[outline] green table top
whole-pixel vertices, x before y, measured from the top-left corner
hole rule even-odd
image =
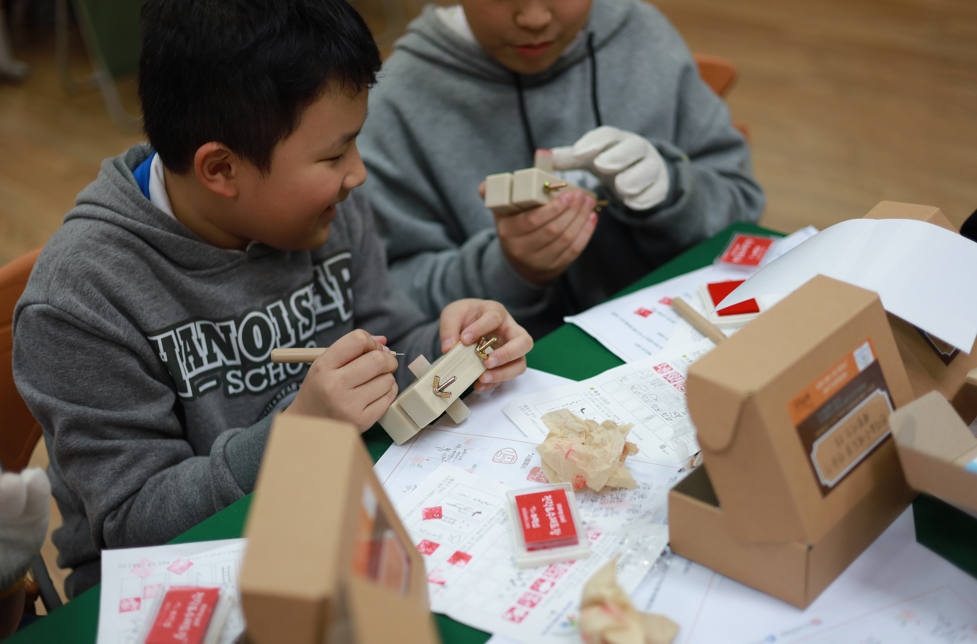
[[[599,374],[624,363],[595,339],[574,325],[566,324],[537,342],[528,357],[528,365],[533,368],[579,381]],[[94,644],[97,634],[100,587],[96,586],[23,631],[6,640],[10,644]],[[734,232],[763,233],[773,232],[751,224],[737,223],[696,246],[662,266],[620,293],[624,295],[706,266],[720,253]],[[171,544],[234,538],[242,536],[251,499],[249,495],[177,537]],[[443,642],[454,644],[482,644],[491,636],[441,615],[435,615]],[[393,442],[378,424],[362,435],[374,462],[378,460]]]

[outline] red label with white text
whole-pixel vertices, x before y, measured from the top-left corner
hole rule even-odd
[[[752,235],[736,234],[725,250],[716,261],[722,264],[755,268],[759,266],[763,258],[776,239],[771,237]]]
[[[171,587],[163,598],[161,607],[145,641],[146,644],[199,644],[203,641],[220,594],[219,588],[189,587]]]
[[[565,489],[547,491],[516,496],[516,505],[525,542],[528,550],[535,550],[576,544],[578,540],[576,527],[573,520]]]

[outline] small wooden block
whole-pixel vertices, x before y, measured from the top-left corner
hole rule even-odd
[[[459,342],[446,354],[430,365],[422,355],[407,367],[419,378],[402,391],[378,422],[399,446],[445,412],[457,423],[465,419],[471,411],[457,398],[486,370],[483,361],[475,352],[475,345],[466,346]],[[457,379],[447,389],[452,397],[446,398],[435,395],[433,388],[433,382],[436,375],[442,384],[453,376]],[[490,347],[485,353],[491,353]]]
[[[511,214],[520,210],[511,204],[512,176],[510,172],[486,176],[485,201],[485,206],[497,214],[502,215]]]
[[[521,209],[529,209],[547,204],[555,197],[567,191],[579,190],[596,199],[595,193],[583,189],[567,182],[554,175],[535,168],[529,168],[513,173],[512,188],[512,204]],[[552,185],[567,184],[563,187],[549,190],[545,189],[547,183]]]
[[[541,149],[537,149],[534,156],[534,167],[548,173],[553,173],[553,154],[551,150]]]
[[[461,399],[457,399],[447,407],[446,412],[456,424],[460,424],[464,420],[470,415],[470,410]]]

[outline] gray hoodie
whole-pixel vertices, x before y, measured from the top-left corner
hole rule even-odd
[[[682,251],[737,221],[757,221],[764,207],[764,195],[751,174],[748,145],[732,125],[726,105],[703,83],[683,39],[655,8],[639,0],[595,0],[584,32],[552,67],[536,75],[518,76],[489,57],[482,48],[445,24],[431,5],[410,26],[408,34],[397,42],[370,97],[370,114],[358,146],[369,171],[367,189],[387,250],[394,280],[430,315],[458,297],[479,297],[500,300],[537,337],[561,324],[562,316],[596,305]],[[571,145],[599,122],[642,135],[656,146],[669,166],[673,189],[668,201],[655,209],[637,213],[616,202],[604,209],[588,248],[555,284],[543,288],[524,281],[506,262],[497,239],[493,218],[476,192],[486,175],[532,166],[532,149]],[[597,186],[592,175],[569,179]],[[607,191],[600,190],[601,198],[612,199]]]
[[[385,258],[364,196],[356,189],[339,207],[328,242],[314,251],[285,252],[254,242],[245,251],[220,249],[204,242],[144,197],[131,173],[149,154],[148,145],[137,145],[120,157],[104,161],[99,178],[78,196],[75,207],[41,253],[14,317],[13,369],[18,388],[42,427],[51,461],[48,472],[64,523],[53,535],[61,567],[76,569],[65,584],[69,598],[98,582],[100,549],[163,544],[251,491],[273,412],[294,397],[308,366],[271,364],[269,350],[276,346],[326,346],[357,327],[388,336],[390,345],[407,354],[397,375],[402,386],[413,379],[404,366],[422,351],[431,359],[440,355],[437,322],[430,323],[389,281]]]

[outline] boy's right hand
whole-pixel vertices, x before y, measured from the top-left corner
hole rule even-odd
[[[397,396],[398,389],[393,373],[398,367],[398,360],[385,345],[386,339],[381,336],[372,336],[364,330],[355,330],[342,337],[313,362],[294,401],[283,413],[323,417],[353,423],[361,433],[377,422]]]
[[[546,284],[557,279],[582,252],[589,242],[599,219],[593,210],[595,205],[594,199],[579,191],[563,193],[546,205],[511,215],[494,215],[499,240],[504,254],[508,261],[523,278],[537,284]]]

